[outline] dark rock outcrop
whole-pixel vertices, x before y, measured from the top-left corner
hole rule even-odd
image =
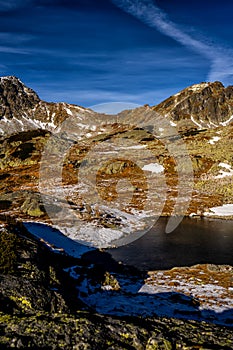
[[[13,76],[5,77],[0,78],[0,121],[4,117],[10,119],[20,117],[25,114],[30,113],[32,109],[36,107],[40,100],[37,94],[31,89],[27,87],[17,78]]]
[[[25,85],[15,76],[0,77],[0,134],[10,135],[19,132],[37,129],[54,130],[67,118],[71,115],[75,116],[78,112],[80,116],[87,110],[81,107],[64,103],[50,103],[41,100],[35,91]]]
[[[162,115],[165,115],[172,120],[179,126],[183,120],[193,122],[193,127],[202,128],[213,128],[225,123],[230,122],[230,119],[233,114],[233,86],[224,87],[222,83],[217,81],[212,83],[202,83],[193,85],[170,97],[156,106],[152,108]]]
[[[18,235],[17,251],[17,260],[14,266],[14,270],[9,273],[0,274],[0,349],[16,348],[45,349],[88,349],[92,350],[107,349],[133,349],[138,350],[167,349],[233,349],[232,334],[231,329],[202,322],[182,320],[162,317],[163,318],[114,317],[98,314],[90,310],[78,300],[74,284],[68,274],[64,272],[64,268],[78,264],[84,267],[87,262],[72,258],[65,255],[58,255],[48,251],[41,242],[36,242],[23,231],[21,226],[13,223],[4,230],[10,235]],[[105,272],[105,277],[109,284],[109,274]]]

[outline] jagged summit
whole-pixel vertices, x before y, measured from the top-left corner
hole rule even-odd
[[[40,100],[38,96],[34,91],[23,84],[17,77],[13,76],[8,76],[0,78],[0,119],[5,117],[10,119],[24,113],[28,110],[34,108],[38,104]]]
[[[153,109],[169,118],[178,125],[191,123],[199,129],[216,127],[220,125],[226,125],[230,123],[233,117],[233,86],[229,86],[225,88],[221,82],[218,81],[214,82],[204,82],[190,86],[170,97],[156,106],[153,107]]]
[[[187,88],[190,89],[193,91],[198,91],[202,90],[202,89],[210,86],[211,87],[215,86],[217,88],[224,88],[224,87],[223,83],[219,81],[214,81],[216,82],[202,82],[198,84],[194,84]],[[182,91],[183,91],[187,89],[183,89]]]
[[[14,76],[2,76],[4,77],[0,77],[0,81],[9,81],[13,83],[19,82],[19,83],[23,84],[22,82],[18,77]]]
[[[90,110],[77,106],[64,103],[49,103],[41,100],[35,91],[28,87],[18,78],[14,76],[7,76],[3,77],[0,77],[0,134],[4,134],[8,135],[14,133],[34,129],[55,130],[64,120],[70,116],[82,115],[85,111],[90,113]]]
[[[50,103],[40,100],[36,92],[24,85],[20,79],[14,76],[7,76],[0,78],[0,134],[7,134],[39,128],[52,131],[57,129],[62,122],[70,116],[77,117],[74,121],[75,126],[80,125],[80,128],[93,127],[95,118],[88,118],[93,114],[97,117],[97,113],[79,106],[63,103]],[[232,122],[233,116],[233,86],[229,86],[225,88],[221,82],[204,82],[190,86],[151,108],[160,114],[170,119],[172,125],[176,125],[181,132],[192,129],[217,128],[215,127],[228,125]],[[131,113],[135,113],[135,118],[137,118],[137,110],[132,110]]]
[[[20,83],[24,84],[22,82],[18,77],[14,76],[2,76],[4,77],[0,77],[0,81],[2,82],[6,81],[4,82],[8,81],[12,83]]]
[[[30,99],[31,98],[33,97],[36,102],[38,102],[41,100],[40,99],[36,92],[32,89],[26,86],[18,77],[14,76],[3,76],[5,77],[0,77],[0,86],[5,92],[6,93],[10,91],[10,90],[14,90],[14,92],[21,93],[25,96],[27,95]]]

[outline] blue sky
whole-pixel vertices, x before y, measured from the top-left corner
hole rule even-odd
[[[189,2],[181,0],[156,0],[0,0],[0,75],[15,75],[37,92],[42,99],[49,101],[63,101],[88,107],[95,104],[111,102],[127,102],[154,105],[189,85],[205,81],[221,80],[225,85],[233,85],[233,1],[197,0]]]

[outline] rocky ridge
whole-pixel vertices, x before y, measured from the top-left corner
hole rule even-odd
[[[126,123],[116,123],[115,117],[99,114],[81,107],[62,103],[48,103],[40,100],[36,93],[14,77],[3,77],[0,82],[0,98],[2,102],[0,120],[1,144],[0,148],[1,212],[9,212],[22,218],[31,217],[45,218],[46,214],[39,196],[40,163],[44,148],[50,140],[52,157],[47,160],[47,174],[46,183],[53,188],[55,184],[53,166],[57,162],[58,156],[68,143],[70,149],[63,161],[63,185],[67,189],[70,201],[80,217],[87,220],[109,214],[100,213],[91,202],[88,210],[86,203],[80,199],[85,190],[90,198],[90,188],[80,188],[77,175],[90,150],[98,144],[106,145],[109,140],[115,146],[114,151],[118,158],[113,162],[106,161],[106,165],[98,170],[98,164],[91,170],[99,172],[99,187],[102,198],[116,199],[116,180],[122,178],[130,178],[135,189],[131,207],[135,209],[145,201],[146,187],[142,172],[129,161],[122,160],[134,152],[139,160],[145,149],[153,153],[157,160],[159,168],[164,169],[169,190],[161,185],[161,194],[166,192],[167,198],[162,215],[170,215],[176,199],[178,175],[174,155],[168,153],[168,145],[174,143],[176,132],[180,133],[185,143],[194,173],[194,187],[190,205],[186,214],[202,215],[213,207],[233,203],[232,173],[233,169],[232,139],[233,125],[231,118],[232,108],[232,87],[224,88],[221,83],[202,83],[186,89],[158,105],[154,107],[145,106],[137,109],[120,113],[117,119]],[[172,125],[177,123],[177,127],[172,126],[171,136],[165,136],[162,126],[152,133],[134,124],[144,115],[146,119],[151,112],[155,114],[155,123],[160,124],[160,115],[165,115]],[[192,123],[195,111],[195,120],[205,120],[204,129]],[[100,149],[102,160],[108,159],[109,147],[105,152]],[[68,126],[63,131],[59,128],[64,120],[69,120]],[[113,219],[110,226],[117,227],[120,223]],[[54,205],[53,195],[48,201],[49,206]],[[162,142],[165,137],[169,140],[167,146]],[[110,188],[114,191],[109,198]],[[198,108],[192,106],[198,101]],[[179,123],[183,123],[183,129]],[[149,156],[147,162],[151,162]],[[122,143],[123,147],[118,146]]]
[[[34,91],[23,84],[17,77],[11,76],[7,77],[0,77],[0,134],[9,135],[20,132],[37,129],[41,129],[53,131],[67,118],[71,115],[75,116],[78,115],[78,119],[84,117],[86,113],[90,112],[90,110],[75,105],[71,105],[64,103],[51,103],[42,101]]]
[[[99,115],[88,109],[78,106],[65,103],[49,103],[41,100],[34,91],[26,86],[17,78],[13,76],[0,77],[0,101],[1,105],[0,114],[0,132],[6,134],[38,128],[49,130],[54,130],[66,119],[72,115],[77,121],[83,118],[88,120],[88,113]],[[201,129],[208,128],[212,129],[223,125],[228,125],[232,122],[233,108],[233,86],[224,87],[222,83],[217,81],[212,83],[202,83],[193,85],[170,97],[151,109],[166,117],[182,131],[184,129]]]
[[[153,107],[154,110],[169,118],[171,120],[182,130],[184,128],[190,128],[199,129],[210,128],[212,129],[222,125],[229,125],[233,119],[233,86],[229,86],[225,88],[221,82],[216,81],[212,83],[202,83],[191,86],[174,95],[157,105]]]

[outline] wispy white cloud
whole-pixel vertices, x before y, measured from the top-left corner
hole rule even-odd
[[[124,110],[129,109],[134,109],[141,106],[139,104],[123,102],[111,102],[109,103],[102,103],[90,106],[88,107],[91,109],[97,112],[101,113],[112,114],[116,114]]]
[[[7,46],[1,46],[0,44],[0,53],[18,54],[31,54],[28,51],[24,49]]]
[[[137,18],[149,26],[156,29],[165,35],[173,39],[177,42],[207,58],[210,63],[210,70],[207,79],[211,81],[216,80],[220,80],[226,84],[232,82],[233,74],[233,64],[232,62],[233,50],[228,50],[219,46],[214,46],[201,40],[195,38],[189,34],[185,33],[184,30],[180,29],[178,25],[169,20],[166,14],[150,0],[112,0],[113,3],[121,9]]]
[[[127,104],[142,105],[146,103],[153,105],[162,101],[166,97],[172,95],[176,92],[175,88],[162,89],[158,89],[147,91],[135,93],[131,93],[121,92],[113,90],[91,89],[76,88],[70,84],[70,89],[66,89],[65,93],[63,87],[59,90],[56,84],[38,83],[30,86],[39,94],[41,99],[47,100],[47,96],[49,96],[49,101],[58,102],[64,101],[70,103],[78,104],[85,107],[90,107],[94,105],[108,103],[120,103]]]
[[[33,39],[34,37],[34,36],[30,34],[18,33],[0,32],[0,41],[2,44],[9,43],[18,43],[16,44],[27,42]]]
[[[14,9],[22,7],[27,5],[29,1],[27,0],[0,0],[0,11],[6,12],[14,10]]]
[[[32,50],[26,49],[24,46],[35,37],[29,34],[19,33],[0,32],[0,53],[19,54],[24,54],[22,55],[30,54]]]

